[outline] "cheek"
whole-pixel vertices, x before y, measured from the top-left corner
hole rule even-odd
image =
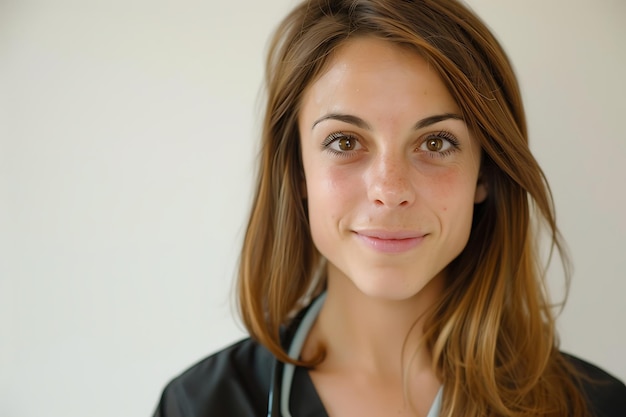
[[[461,171],[449,171],[432,179],[432,187],[429,187],[430,194],[428,198],[430,203],[430,208],[437,217],[443,233],[460,241],[465,240],[469,236],[473,216],[474,206],[474,197],[476,186],[476,181],[475,174]]]
[[[452,211],[456,209],[473,205],[474,196],[476,187],[476,181],[475,176],[462,170],[456,169],[450,169],[429,178],[429,186],[427,187],[429,200],[440,210],[445,212]]]
[[[350,214],[352,210],[352,206],[357,200],[357,193],[360,188],[358,183],[353,176],[347,175],[339,169],[333,168],[312,170],[307,174],[307,201],[309,212],[309,219],[313,235],[317,234],[319,228],[329,228],[339,223],[344,218]]]
[[[313,202],[330,200],[331,202],[347,200],[347,196],[352,195],[354,190],[359,188],[359,180],[354,174],[338,167],[318,167],[314,169],[310,169],[306,176],[307,180],[307,191],[309,198]]]

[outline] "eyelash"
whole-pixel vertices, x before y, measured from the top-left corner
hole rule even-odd
[[[323,149],[329,152],[335,156],[342,157],[347,157],[351,156],[354,151],[337,151],[329,146],[340,139],[344,138],[355,141],[359,144],[357,137],[351,134],[338,131],[340,132],[333,132],[323,141],[321,145]]]
[[[420,144],[420,148],[427,141],[431,139],[442,139],[450,143],[450,148],[444,151],[438,152],[426,151],[430,157],[434,158],[438,157],[443,158],[458,150],[460,144],[458,140],[452,133],[448,131],[442,130],[435,134],[428,135]]]
[[[419,150],[422,145],[431,139],[441,139],[448,142],[451,145],[450,148],[439,152],[429,151],[425,151],[430,158],[443,158],[458,150],[460,144],[457,138],[450,132],[445,130],[442,130],[437,133],[428,135],[419,145],[416,149]],[[330,147],[330,145],[340,139],[344,138],[356,141],[358,144],[359,141],[357,137],[351,134],[338,131],[330,134],[321,144],[322,148],[336,156],[347,157],[351,155],[354,151],[338,151]]]

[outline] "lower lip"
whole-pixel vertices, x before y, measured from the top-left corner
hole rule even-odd
[[[416,247],[424,240],[424,236],[414,238],[398,239],[381,239],[363,235],[356,233],[356,236],[369,247],[379,252],[386,253],[401,253],[406,252]]]

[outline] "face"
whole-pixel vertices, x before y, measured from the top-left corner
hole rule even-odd
[[[486,197],[484,186],[478,184],[481,151],[462,119],[459,108],[439,77],[418,54],[387,42],[370,38],[358,38],[349,41],[335,52],[325,72],[311,84],[305,92],[298,120],[310,224],[313,241],[319,251],[328,261],[328,280],[345,280],[366,295],[397,300],[413,297],[434,278],[443,276],[446,266],[465,248],[470,232],[474,205]]]

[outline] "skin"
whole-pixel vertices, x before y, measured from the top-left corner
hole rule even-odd
[[[326,359],[310,375],[330,415],[426,415],[440,384],[433,370],[428,352],[420,347],[420,315],[440,296],[447,266],[465,247],[470,233],[474,204],[483,201],[488,193],[480,181],[480,150],[460,115],[458,106],[439,77],[422,57],[414,52],[375,38],[356,38],[348,41],[335,52],[324,73],[305,90],[299,117],[299,128],[311,233],[317,249],[328,261],[328,297],[303,350],[303,358],[313,356],[320,345],[326,348]],[[403,393],[406,386],[411,394],[408,399]]]

